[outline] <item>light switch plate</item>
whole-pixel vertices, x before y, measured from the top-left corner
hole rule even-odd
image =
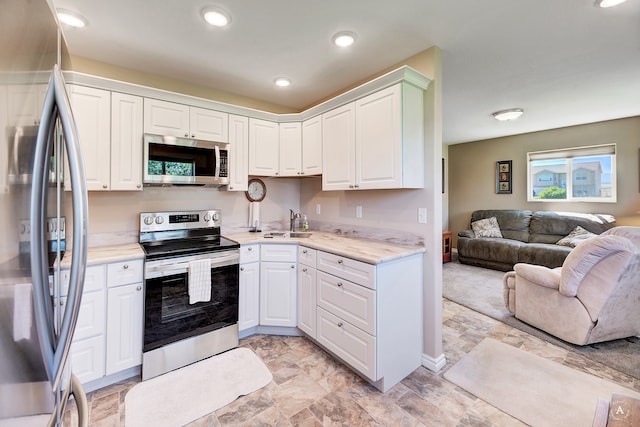
[[[356,218],[362,218],[362,207],[363,206],[360,205],[356,206]]]
[[[426,224],[427,222],[427,209],[425,208],[418,208],[418,223]]]

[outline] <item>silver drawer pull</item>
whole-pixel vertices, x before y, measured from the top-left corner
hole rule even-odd
[[[123,265],[123,269],[125,269],[125,270],[129,268],[128,264],[124,264],[126,265]]]
[[[343,285],[343,283],[342,282],[338,282],[337,285],[338,287],[342,287]]]
[[[244,267],[240,267],[240,271],[244,271]]]
[[[338,259],[337,263],[338,261],[338,264],[342,264],[343,262],[343,260],[342,259]]]
[[[294,269],[296,267],[293,265],[291,265],[291,269]]]
[[[338,327],[342,327],[343,325],[343,323],[342,322],[338,322],[337,325]]]
[[[247,249],[248,251],[252,251],[252,247],[248,247]]]
[[[305,272],[307,272],[307,268],[303,268],[303,272],[307,273]]]
[[[138,291],[142,290],[142,287],[141,286],[137,286],[136,289]]]
[[[307,254],[308,252],[306,249],[302,251],[303,254]]]

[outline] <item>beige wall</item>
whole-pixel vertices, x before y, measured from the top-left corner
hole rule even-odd
[[[624,119],[602,122],[474,142],[449,146],[449,219],[452,232],[456,236],[458,231],[469,228],[469,220],[472,211],[478,209],[520,209],[593,213],[607,213],[616,216],[618,225],[640,225],[640,201],[639,176],[640,116]],[[527,202],[527,175],[526,152],[570,147],[596,145],[605,143],[617,143],[617,203],[551,202]],[[513,160],[513,194],[495,194],[495,162],[500,160]]]

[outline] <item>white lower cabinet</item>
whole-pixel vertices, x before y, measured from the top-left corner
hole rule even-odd
[[[141,364],[142,352],[143,317],[143,287],[141,282],[127,285],[122,285],[108,289],[107,314],[108,319],[106,341],[106,365],[105,374],[109,375]]]
[[[422,254],[415,255],[374,265],[317,250],[316,310],[316,339],[318,343],[368,379],[375,387],[385,392],[421,365],[422,352]]]
[[[312,338],[316,339],[316,285],[317,281],[316,260],[316,250],[301,246],[298,250],[298,259],[299,265],[298,270],[297,323],[298,328]]]
[[[260,281],[260,325],[267,326],[295,327],[297,323],[296,313],[297,309],[297,245],[275,244],[265,244],[261,246]]]
[[[72,341],[70,357],[72,370],[79,380],[84,384],[141,364],[143,335],[143,259],[137,259],[120,262],[87,266],[81,305],[76,328]],[[69,280],[69,270],[61,271],[62,298],[63,308],[66,303],[66,292]]]
[[[238,330],[242,331],[259,325],[260,317],[260,245],[249,245],[240,247],[239,300]]]

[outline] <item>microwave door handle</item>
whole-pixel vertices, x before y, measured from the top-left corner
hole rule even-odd
[[[84,284],[87,258],[88,197],[87,193],[83,159],[76,124],[72,114],[70,102],[65,89],[64,79],[60,70],[56,64],[53,73],[55,99],[64,136],[65,147],[67,152],[72,193],[73,229],[73,242],[68,295],[53,360],[54,373],[53,384],[55,390],[63,374],[63,370],[69,355],[73,335],[78,317]]]
[[[217,179],[220,175],[220,149],[218,145],[216,145],[215,148],[215,171],[214,175]]]
[[[22,127],[17,127],[15,133],[14,137],[13,150],[13,173],[17,175],[19,174],[19,147],[24,131]]]

